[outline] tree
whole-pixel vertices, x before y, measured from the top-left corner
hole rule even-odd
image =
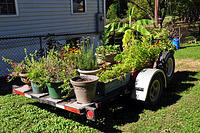
[[[198,0],[171,0],[171,5],[172,15],[177,16],[178,16],[182,19],[183,19],[187,22],[194,22],[199,20],[200,14],[200,1]]]
[[[152,0],[144,0],[142,3],[141,0],[129,0],[128,2],[132,3],[133,4],[138,8],[143,11],[147,14],[149,18],[153,20],[154,18],[154,4],[155,6],[154,2],[156,1]],[[169,0],[159,0],[159,4],[158,15],[160,19],[159,23],[161,26],[162,28],[162,24],[167,13],[168,6]],[[144,4],[144,3],[146,3],[145,7]]]
[[[126,12],[128,8],[127,4],[128,0],[107,0],[106,3],[106,11],[108,14],[107,13],[109,19],[111,15],[112,20],[114,18],[124,18],[124,17],[126,14]]]

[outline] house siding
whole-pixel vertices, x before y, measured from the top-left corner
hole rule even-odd
[[[34,35],[52,33],[77,33],[92,32],[96,32],[96,13],[98,13],[98,0],[87,0],[86,3],[86,13],[80,14],[72,14],[71,11],[71,0],[21,0],[17,0],[18,6],[19,16],[9,17],[0,17],[0,37],[15,36],[21,36]],[[102,0],[99,0],[101,13],[103,11],[102,6]]]
[[[97,26],[96,13],[103,13],[103,0],[86,0],[86,13],[80,14],[72,14],[71,9],[71,0],[17,0],[18,10],[18,16],[6,17],[0,16],[0,38],[9,37],[28,36],[41,35],[45,35],[49,33],[60,34],[64,33],[65,34],[87,33],[92,32],[97,32]],[[39,43],[39,38],[31,38],[29,39],[22,39],[4,40],[0,40],[0,57],[4,56],[4,57],[12,59],[18,62],[24,59],[25,54],[24,53],[24,48],[27,48],[28,53],[32,53],[40,48]],[[4,76],[8,73],[7,69],[10,66],[0,60],[0,76]],[[99,39],[97,34],[92,36],[95,36],[97,41]]]

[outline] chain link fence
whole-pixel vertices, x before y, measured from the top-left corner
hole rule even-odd
[[[100,39],[99,34],[93,33],[85,33],[81,34],[50,34],[34,36],[13,37],[0,36],[0,58],[1,56],[0,63],[0,77],[2,76],[6,76],[8,73],[8,69],[10,68],[9,64],[6,63],[2,61],[2,57],[8,58],[13,60],[15,62],[19,62],[23,60],[25,56],[24,48],[25,49],[26,49],[28,54],[36,52],[35,51],[35,50],[39,51],[42,49],[47,48],[47,42],[50,38],[51,39],[55,40],[64,45],[70,43],[70,41],[75,41],[73,40],[79,39],[83,36],[90,36],[90,38],[92,37],[96,44],[97,43],[101,40]]]

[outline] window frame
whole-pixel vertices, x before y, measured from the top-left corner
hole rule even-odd
[[[84,0],[85,4],[85,11],[83,12],[74,13],[73,8],[73,1],[75,0],[71,0],[71,13],[74,14],[86,14],[87,10],[87,2],[88,1]]]
[[[19,16],[19,13],[18,4],[17,0],[14,0],[15,4],[15,6],[16,14],[14,15],[1,15],[0,13],[0,17],[14,17]]]

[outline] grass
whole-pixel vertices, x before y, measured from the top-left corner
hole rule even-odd
[[[200,59],[200,44],[192,44],[188,45],[184,45],[182,46],[181,44],[181,49],[178,50],[175,54],[175,58],[178,59],[184,59],[189,58],[193,59],[197,60],[195,59]]]
[[[87,120],[83,117],[68,112],[39,102],[22,96],[10,94],[0,94],[0,132],[64,132],[62,133],[71,132],[140,132],[181,132],[185,133],[192,132],[200,132],[200,90],[200,71],[191,71],[187,69],[188,70],[181,69],[181,71],[177,71],[171,84],[169,85],[162,98],[159,105],[154,107],[149,107],[140,102],[137,102],[126,97],[122,97],[110,104],[101,111],[100,118],[97,122],[92,122]],[[200,53],[200,46],[191,47],[191,44],[190,47],[186,47],[176,51],[175,58],[179,60],[189,58],[197,60],[195,61],[200,61],[200,57],[198,53]]]

